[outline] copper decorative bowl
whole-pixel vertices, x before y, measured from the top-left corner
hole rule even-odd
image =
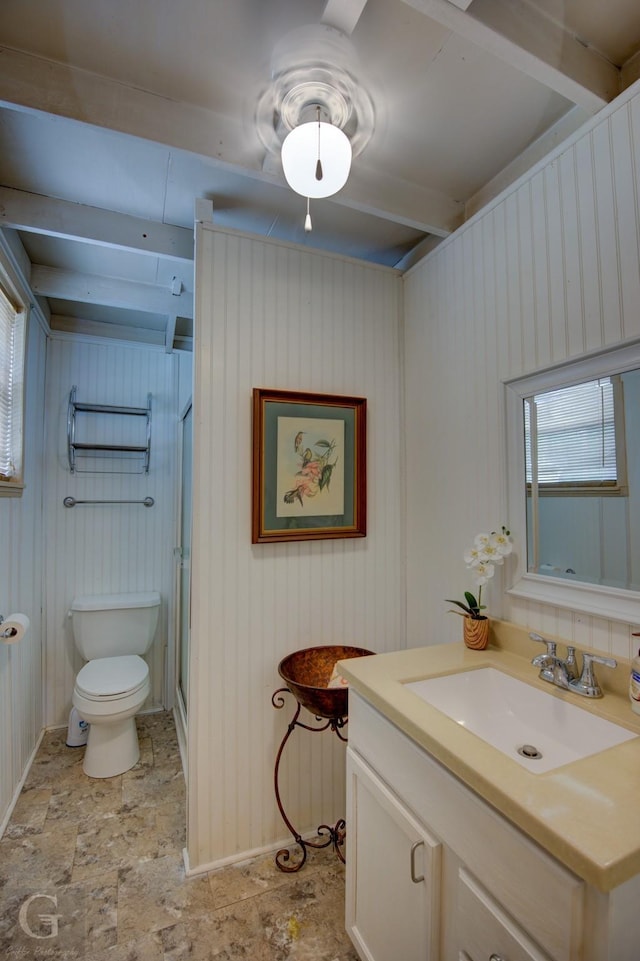
[[[297,651],[285,657],[278,665],[278,672],[297,701],[315,716],[331,719],[347,716],[348,707],[348,689],[344,687],[327,687],[337,661],[356,657],[372,655],[374,652],[358,647],[336,645],[313,647]]]

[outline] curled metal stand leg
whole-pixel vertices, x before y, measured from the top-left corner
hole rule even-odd
[[[281,816],[301,851],[301,859],[290,863],[291,853],[285,848],[279,850],[275,857],[275,863],[281,871],[291,873],[299,871],[307,860],[307,848],[321,849],[333,845],[335,851],[340,860],[345,864],[345,858],[342,851],[346,835],[345,819],[339,819],[334,826],[323,824],[318,827],[317,831],[320,841],[304,840],[291,823],[284,810],[280,796],[278,779],[280,762],[285,745],[296,727],[300,727],[312,732],[320,732],[329,729],[335,732],[339,739],[346,743],[347,739],[341,732],[349,719],[345,717],[328,719],[321,726],[313,727],[298,720],[302,706],[297,701],[297,708],[280,745],[276,758],[274,772],[274,785],[276,800]],[[272,705],[279,710],[286,703],[281,694],[292,692],[286,687],[277,690],[272,696]],[[319,716],[317,720],[323,720]]]

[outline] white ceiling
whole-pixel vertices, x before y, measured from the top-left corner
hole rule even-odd
[[[188,346],[192,323],[194,209],[197,199],[211,200],[215,224],[327,250],[402,269],[414,262],[640,76],[640,2],[634,0],[440,0],[92,0],[2,0],[0,11],[0,223],[17,232],[27,256],[32,285],[54,328],[107,334],[175,346]],[[349,51],[343,66],[372,102],[376,122],[343,190],[333,198],[312,202],[313,232],[303,233],[305,200],[290,191],[283,178],[269,109],[276,50],[284,50],[287,63],[330,62],[337,27]]]

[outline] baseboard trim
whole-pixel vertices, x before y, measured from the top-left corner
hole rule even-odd
[[[21,778],[17,785],[11,800],[0,824],[0,838],[3,837],[23,787],[47,729],[42,728],[38,737],[35,745],[27,761]]]
[[[183,858],[185,869],[185,876],[189,878],[201,876],[228,866],[245,862],[264,855],[273,854],[284,848],[288,849],[295,846],[295,841],[290,835],[289,837],[265,846],[259,847],[241,852],[192,868],[190,868],[188,850],[183,848]],[[310,840],[318,837],[317,831],[311,831],[301,836],[303,840]]]

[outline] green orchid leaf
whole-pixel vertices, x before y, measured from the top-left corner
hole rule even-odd
[[[472,613],[471,609],[458,600],[450,599],[445,599],[446,602],[454,604],[460,608],[463,611],[468,614]]]
[[[464,594],[468,604],[471,609],[478,610],[479,608],[478,602],[476,599],[470,592],[466,591],[465,590]]]

